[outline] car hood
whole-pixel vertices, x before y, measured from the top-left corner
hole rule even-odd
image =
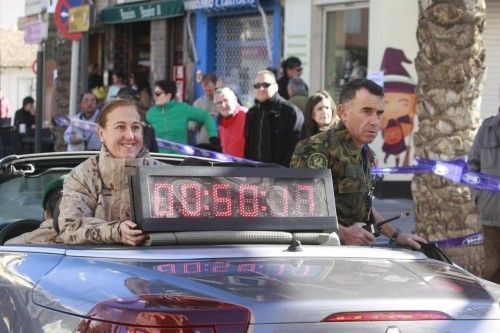
[[[317,322],[334,313],[353,311],[395,311],[414,310],[441,311],[457,319],[500,319],[498,304],[498,288],[493,292],[472,275],[457,267],[419,256],[401,254],[397,251],[385,250],[369,251],[355,248],[339,250],[324,247],[323,251],[305,249],[302,253],[285,253],[282,248],[236,248],[229,252],[228,247],[215,250],[211,248],[203,252],[198,248],[195,252],[204,254],[195,256],[191,254],[192,249],[149,252],[149,255],[133,255],[133,252],[123,251],[118,255],[93,255],[74,252],[66,255],[59,265],[42,278],[35,288],[33,296],[35,303],[52,309],[84,316],[97,304],[107,300],[148,294],[186,296],[213,299],[244,306],[252,310],[252,323],[294,323]]]

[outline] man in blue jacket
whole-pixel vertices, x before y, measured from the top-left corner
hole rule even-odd
[[[68,146],[68,151],[74,151],[101,150],[101,143],[97,134],[97,133],[90,129],[84,129],[75,127],[71,125],[65,130],[64,139]],[[97,109],[96,96],[91,92],[87,92],[81,95],[80,101],[81,111],[75,117],[76,119],[89,121],[95,123],[95,122],[100,111]]]

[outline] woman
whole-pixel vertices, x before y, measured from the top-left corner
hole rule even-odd
[[[185,103],[176,101],[175,99],[177,88],[175,82],[171,80],[160,80],[155,83],[154,96],[156,105],[149,109],[146,116],[147,121],[153,125],[157,138],[159,138],[183,144],[188,144],[188,121],[194,121],[205,126],[207,130],[210,143],[216,146],[220,146],[220,142],[218,136],[217,126],[214,120],[209,113]],[[160,152],[174,152],[167,149],[160,147]]]
[[[336,126],[340,120],[340,119],[337,113],[337,108],[331,97],[327,91],[322,90],[311,96],[308,99],[305,106],[305,121],[304,125],[305,133],[305,137],[307,138],[316,134],[327,130]]]
[[[102,143],[102,148],[99,154],[85,161],[70,172],[64,184],[63,193],[58,220],[60,231],[59,237],[64,243],[71,244],[121,243],[134,246],[141,244],[145,239],[147,235],[143,233],[131,219],[131,209],[129,189],[129,176],[133,174],[136,166],[141,165],[161,165],[161,163],[150,158],[148,152],[143,146],[143,130],[138,105],[131,99],[123,97],[113,100],[105,105],[97,120],[99,137]]]

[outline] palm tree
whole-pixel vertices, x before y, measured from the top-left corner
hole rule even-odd
[[[420,9],[417,32],[417,38],[419,49],[415,63],[418,76],[417,99],[417,113],[420,127],[414,136],[416,156],[437,160],[452,160],[466,155],[472,144],[475,130],[479,123],[479,109],[483,87],[485,68],[485,52],[481,34],[484,26],[486,5],[484,0],[419,0]],[[433,174],[420,174],[413,177],[412,190],[415,202],[416,231],[431,240],[443,239],[464,236],[480,230],[475,206],[471,203],[469,189]],[[451,248],[446,249],[452,260],[475,274],[481,274],[484,261],[484,253],[482,245]]]
[[[57,45],[57,51],[55,55],[55,62],[57,63],[58,77],[56,82],[55,97],[55,114],[69,115],[69,89],[70,83],[71,61],[71,40],[65,39],[58,36],[56,41]],[[63,139],[64,129],[60,128],[55,128],[54,133],[55,139],[54,146],[56,151],[65,151],[67,146]]]

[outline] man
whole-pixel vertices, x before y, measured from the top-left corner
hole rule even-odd
[[[26,96],[28,97],[23,98],[22,108],[16,111],[14,117],[14,129],[18,134],[25,135],[34,128],[35,120],[34,110],[34,106],[35,100],[30,96]]]
[[[258,72],[254,82],[255,96],[255,105],[249,109],[246,120],[245,137],[245,157],[251,159],[263,162],[280,164],[284,166],[288,166],[295,146],[301,138],[304,119],[302,112],[294,105],[287,101],[278,94],[278,86],[274,74],[267,70]]]
[[[236,95],[229,87],[223,87],[216,90],[214,98],[214,102],[221,117],[218,129],[223,153],[238,157],[244,157],[245,139],[245,126],[247,109],[238,104]]]
[[[471,191],[471,197],[473,201],[477,206],[479,215],[479,220],[482,224],[486,262],[485,273],[485,277],[493,282],[500,283],[500,194],[496,192],[473,189]],[[468,166],[472,170],[500,178],[500,108],[497,115],[484,120],[476,135],[472,146],[468,156]]]
[[[89,129],[81,129],[71,125],[65,130],[64,139],[68,146],[68,151],[97,150],[101,150],[101,143],[97,134],[97,133]],[[96,96],[91,92],[87,92],[81,95],[80,102],[81,110],[75,117],[75,119],[90,121],[95,123],[99,113],[97,107]]]
[[[287,87],[287,92],[290,97],[289,102],[295,105],[304,113],[305,111],[305,106],[307,102],[308,98],[308,90],[307,86],[303,80],[299,77],[293,77],[289,79]]]
[[[370,245],[375,239],[374,235],[362,228],[370,217],[377,223],[385,219],[372,206],[371,196],[373,185],[371,170],[374,163],[374,153],[368,146],[376,137],[384,110],[384,94],[382,88],[372,81],[365,79],[356,79],[345,84],[341,92],[338,110],[342,120],[337,127],[321,133],[299,143],[296,148],[291,163],[291,167],[321,169],[331,168],[339,227],[338,235],[343,243],[349,245]],[[417,241],[426,242],[423,238],[417,235],[403,233],[386,223],[382,228],[381,232],[395,242],[402,245],[409,245],[419,250],[420,246]]]
[[[282,76],[279,78],[278,83],[279,88],[278,92],[284,99],[288,100],[290,97],[287,90],[288,83],[290,78],[295,77],[299,77],[302,73],[303,69],[302,67],[302,63],[299,58],[293,56],[288,58],[282,62]]]
[[[194,101],[193,106],[208,112],[217,123],[218,113],[215,103],[214,105],[214,95],[216,87],[217,81],[217,76],[212,73],[208,73],[203,76],[201,83],[204,93],[205,94]],[[196,123],[190,121],[190,131],[195,132],[196,140],[195,144],[205,143],[209,142],[206,128],[201,126],[196,126]]]

